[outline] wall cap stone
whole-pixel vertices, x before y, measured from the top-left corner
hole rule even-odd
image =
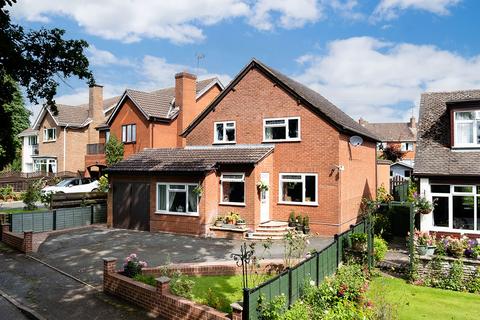
[[[159,277],[155,279],[158,283],[162,284],[169,283],[171,279],[170,278],[165,276],[160,276],[162,277]]]
[[[106,262],[113,262],[117,261],[117,258],[111,257],[107,257],[103,258],[103,261]]]

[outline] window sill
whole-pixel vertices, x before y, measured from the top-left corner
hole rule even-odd
[[[241,203],[227,202],[220,202],[219,205],[230,206],[234,206],[245,207],[246,205],[245,203]]]
[[[310,202],[290,202],[280,201],[276,204],[284,205],[288,205],[303,206],[310,206],[315,207],[313,206],[318,206],[318,203]]]
[[[452,151],[470,151],[468,150],[479,151],[480,149],[480,145],[469,145],[467,146],[453,146],[451,147]]]
[[[156,211],[155,210],[155,214],[158,215],[163,215],[180,216],[195,217],[199,217],[199,213],[190,213],[174,212]]]
[[[216,145],[232,144],[236,144],[236,141],[232,141],[222,142],[216,141],[211,144]]]
[[[136,141],[133,141],[129,142],[121,142],[125,145],[132,144],[136,144]]]
[[[280,140],[263,140],[262,143],[277,143],[294,142],[301,142],[301,139],[282,139]]]
[[[56,142],[56,138],[55,140],[43,140],[43,143],[49,143]]]

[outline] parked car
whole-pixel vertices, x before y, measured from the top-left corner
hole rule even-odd
[[[42,189],[42,193],[50,193],[48,192],[57,193],[68,193],[83,192],[87,192],[98,191],[99,182],[95,180],[88,178],[70,178],[61,181],[57,184],[53,186],[48,186]]]

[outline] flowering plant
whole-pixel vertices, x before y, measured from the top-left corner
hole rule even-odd
[[[147,267],[147,263],[145,261],[141,261],[135,253],[131,254],[125,258],[124,265],[124,275],[129,277],[132,278],[141,273],[142,268],[143,268]]]
[[[415,230],[414,237],[414,241],[415,245],[420,246],[435,246],[436,244],[436,234],[434,233],[430,234],[429,232],[422,232],[418,230]]]
[[[269,190],[269,186],[264,182],[262,181],[258,181],[256,185],[258,190],[261,191],[267,191]]]
[[[413,195],[414,200],[413,203],[414,207],[416,211],[417,212],[421,214],[428,214],[432,211],[434,207],[434,203],[431,202],[426,198],[422,196],[415,192]]]

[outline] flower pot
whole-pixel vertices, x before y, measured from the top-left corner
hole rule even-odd
[[[246,225],[246,223],[244,222],[237,222],[236,225],[239,229],[240,227],[240,229],[245,227]]]
[[[426,255],[431,256],[433,256],[435,252],[436,246],[427,246],[427,248]]]
[[[224,223],[222,222],[224,221],[216,221],[214,225],[217,227],[222,227]]]
[[[427,214],[431,213],[432,210],[430,209],[417,209],[417,213],[422,214]]]
[[[309,234],[310,232],[310,227],[308,226],[304,226],[303,229],[304,234]]]
[[[296,227],[296,223],[293,221],[289,221],[288,224],[288,226],[292,228],[295,227]]]
[[[299,223],[297,223],[295,227],[296,228],[296,232],[297,231],[303,232],[303,224]]]
[[[416,249],[417,249],[418,254],[422,256],[427,254],[428,247],[425,245],[417,245]]]

